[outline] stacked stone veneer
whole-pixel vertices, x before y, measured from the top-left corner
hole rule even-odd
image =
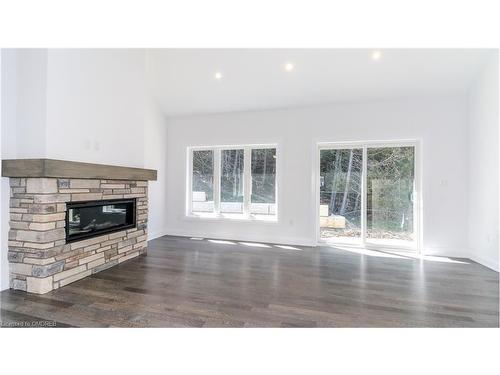
[[[147,218],[148,214],[147,181],[86,179],[36,178],[10,178],[11,195],[10,200],[10,223],[8,256],[10,268],[10,288],[43,294],[142,254],[147,251]],[[75,201],[88,201],[118,199],[120,198],[136,198],[136,228],[69,243],[65,242],[65,226],[66,202]]]

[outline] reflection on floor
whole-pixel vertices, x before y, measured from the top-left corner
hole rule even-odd
[[[461,258],[454,258],[438,256],[424,255],[408,251],[384,250],[375,250],[358,247],[354,247],[337,245],[326,245],[335,249],[339,249],[350,252],[363,255],[379,257],[385,257],[411,260],[415,259],[425,261],[441,262],[446,263],[469,264],[470,260],[465,259]]]
[[[224,240],[165,236],[150,242],[147,256],[134,259],[42,296],[9,290],[1,293],[1,326],[166,327],[499,327],[499,277],[497,273],[469,260],[420,256],[343,247],[322,246],[317,248]]]

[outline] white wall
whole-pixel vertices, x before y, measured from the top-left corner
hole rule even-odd
[[[3,157],[36,158],[43,157],[141,167],[144,166],[144,128],[146,105],[146,55],[144,50],[112,49],[99,50],[89,49],[12,49],[3,51],[5,63],[3,70],[6,114],[4,134],[7,146]]]
[[[46,91],[47,87],[46,70],[47,51],[42,49],[24,49],[20,50],[4,49],[2,53],[3,64],[2,68],[3,114],[2,141],[3,145],[2,158],[27,158],[44,156],[46,152]]]
[[[22,158],[26,158],[37,157],[46,153],[46,102],[47,80],[46,72],[47,68],[47,51],[43,49],[27,49],[17,51],[17,91],[16,114],[16,146],[17,157]]]
[[[150,181],[148,187],[149,201],[148,224],[148,236],[149,240],[165,235],[167,204],[165,188],[167,179],[166,168],[167,154],[166,150],[167,138],[167,128],[166,124],[167,120],[153,93],[157,78],[151,66],[151,61],[146,51],[146,84],[147,90],[144,135],[144,168],[157,169],[157,181]]]
[[[498,271],[499,267],[499,170],[500,166],[499,159],[499,98],[498,94],[499,76],[498,53],[494,54],[486,64],[470,93],[470,118],[467,136],[468,140],[468,164],[469,198],[468,215],[469,219],[468,238],[471,258]]]
[[[146,107],[146,94],[145,51],[138,49],[48,49],[47,78],[47,158],[71,160],[140,167],[144,167],[144,119]]]
[[[167,171],[169,178],[167,182],[167,233],[173,234],[301,244],[312,244],[315,238],[314,197],[314,187],[312,170],[314,146],[318,141],[334,142],[360,140],[387,140],[420,139],[422,143],[423,195],[423,250],[429,254],[455,255],[463,256],[467,251],[465,213],[467,206],[466,170],[462,166],[466,165],[466,143],[467,97],[437,98],[395,100],[346,104],[296,109],[174,118],[169,120],[167,146]],[[185,219],[186,147],[196,145],[266,143],[277,142],[280,148],[278,166],[281,177],[279,193],[280,222],[276,224],[264,223],[214,222]]]
[[[7,179],[1,178],[0,185],[0,249],[6,248],[8,239],[7,233],[8,229],[8,218],[5,214],[8,212],[4,210],[4,206],[8,201],[8,196],[9,192]],[[2,63],[4,58],[2,49],[0,49],[0,156],[2,155],[3,149],[3,116],[4,96],[2,95],[3,79],[3,67]],[[8,284],[8,264],[7,253],[3,251],[0,251],[0,291],[6,288]],[[1,171],[2,162],[0,157],[0,169]]]
[[[1,155],[2,159],[15,158],[17,154],[17,86],[18,78],[17,55],[13,50],[2,49],[1,54],[1,100]],[[0,255],[0,291],[9,287],[8,266],[7,254],[8,248],[9,212],[9,200],[10,194],[9,179],[1,177],[0,216],[0,225],[1,237],[0,244],[1,248]]]
[[[150,181],[149,186],[149,190],[148,237],[150,240],[166,234],[165,232],[168,209],[165,187],[167,182],[167,153],[166,149],[167,141],[167,121],[158,105],[156,101],[151,98],[147,103],[145,134],[145,168],[157,169],[157,181]]]

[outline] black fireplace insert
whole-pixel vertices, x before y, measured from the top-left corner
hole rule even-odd
[[[136,225],[136,199],[120,199],[114,200],[78,202],[68,202],[66,214],[66,242],[71,242],[135,227]]]

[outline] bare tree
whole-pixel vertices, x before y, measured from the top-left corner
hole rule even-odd
[[[341,216],[345,214],[346,205],[349,191],[349,187],[351,178],[351,173],[353,161],[353,150],[351,149],[350,151],[349,158],[347,175],[346,175],[344,191],[343,198],[340,210],[339,212]]]

